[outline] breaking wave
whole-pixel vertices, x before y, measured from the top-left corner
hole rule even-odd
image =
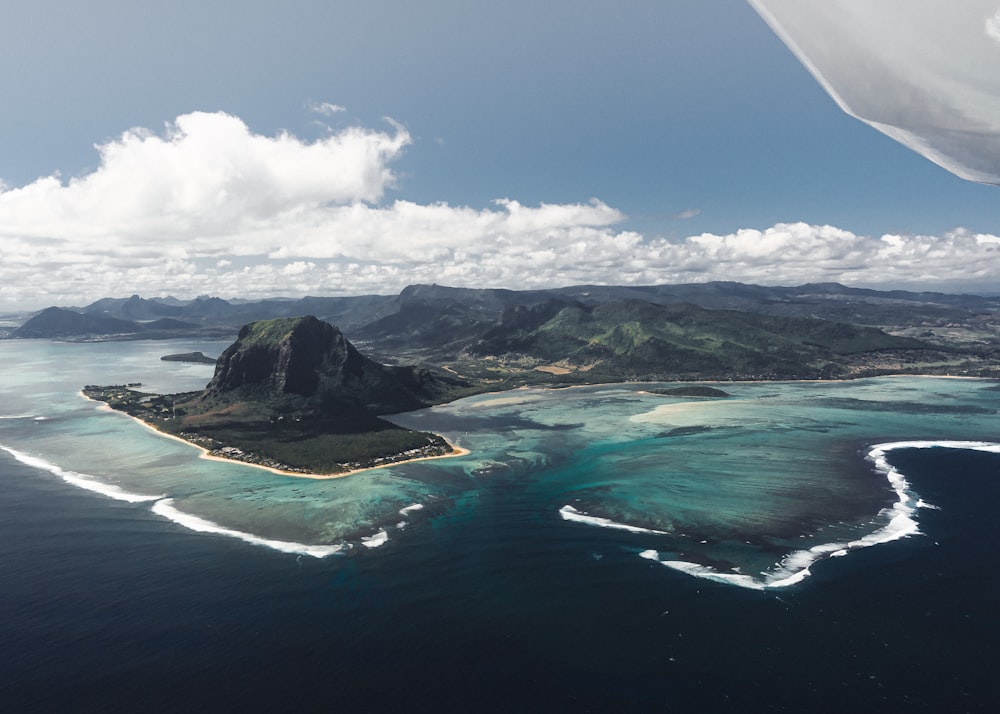
[[[570,505],[565,505],[559,512],[563,519],[595,526],[623,530],[635,533],[644,533],[665,535],[666,532],[620,523],[601,517],[591,516],[582,512]]]
[[[98,493],[117,500],[133,503],[156,501],[164,497],[161,495],[147,495],[128,492],[116,485],[104,483],[96,480],[93,476],[63,469],[56,465],[37,457],[32,456],[6,446],[0,445],[0,449],[8,453],[14,458],[25,465],[52,473],[71,485]]]
[[[811,574],[810,567],[820,559],[847,555],[850,551],[873,546],[920,534],[916,515],[920,508],[936,508],[912,492],[904,475],[889,464],[886,454],[899,449],[947,448],[1000,453],[1000,443],[973,441],[903,441],[872,445],[866,458],[874,463],[875,471],[884,475],[897,496],[897,502],[878,513],[878,520],[885,524],[871,533],[851,541],[826,543],[790,553],[782,559],[773,571],[762,573],[761,577],[719,571],[709,566],[678,560],[661,560],[658,551],[651,549],[641,552],[639,556],[687,574],[719,582],[757,590],[788,587],[801,582]]]
[[[265,538],[249,533],[225,527],[203,518],[182,512],[173,506],[173,499],[164,498],[157,501],[152,507],[153,512],[184,527],[197,532],[218,534],[236,538],[255,545],[264,546],[282,552],[322,558],[343,551],[344,545],[311,545]]]

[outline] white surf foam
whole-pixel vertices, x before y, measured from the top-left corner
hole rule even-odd
[[[150,509],[155,513],[193,531],[205,533],[212,533],[236,538],[251,544],[268,547],[282,552],[306,555],[318,558],[323,558],[341,551],[344,547],[340,545],[311,545],[265,538],[252,534],[225,527],[203,518],[182,512],[173,506],[173,499],[163,498],[155,503]]]
[[[582,512],[570,505],[567,505],[561,508],[559,512],[563,519],[595,526],[624,530],[635,533],[643,533],[665,535],[664,531],[649,529],[615,522],[606,518],[591,516]]]
[[[639,553],[640,557],[655,561],[673,569],[698,577],[757,590],[787,587],[801,582],[811,574],[810,566],[822,558],[846,556],[850,551],[894,541],[920,533],[916,515],[920,508],[937,509],[911,492],[905,476],[889,464],[886,455],[893,450],[915,448],[942,448],[974,450],[1000,454],[1000,443],[973,441],[907,441],[876,444],[870,448],[866,457],[874,463],[876,471],[885,475],[897,496],[897,502],[880,512],[877,517],[886,524],[863,537],[847,542],[832,542],[793,552],[784,557],[775,569],[759,578],[720,572],[708,566],[678,560],[661,560],[658,551],[648,550]]]
[[[362,537],[361,542],[362,545],[368,548],[375,548],[385,544],[389,539],[388,533],[383,529],[371,536]]]
[[[403,516],[408,516],[412,512],[424,509],[424,504],[416,503],[409,506],[403,508],[399,510],[399,514]]]
[[[7,452],[17,460],[25,465],[52,473],[70,484],[117,500],[134,503],[149,502],[161,499],[164,495],[145,495],[128,492],[116,485],[103,483],[90,476],[72,471],[65,470],[40,458],[29,455],[6,446],[0,445],[0,449]]]

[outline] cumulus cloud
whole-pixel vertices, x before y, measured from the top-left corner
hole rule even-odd
[[[1000,185],[1000,72],[991,71],[1000,64],[1000,14],[996,0],[965,0],[953,3],[906,0],[825,0],[816,3],[797,0],[748,0],[844,110],[964,179]]]
[[[597,199],[579,203],[526,205],[507,197],[481,208],[384,199],[395,180],[391,167],[411,139],[403,128],[394,124],[388,132],[354,127],[310,143],[284,133],[271,137],[255,134],[238,118],[224,114],[193,113],[178,118],[160,134],[136,128],[99,147],[100,163],[94,172],[65,181],[53,175],[19,188],[0,187],[0,307],[82,304],[110,294],[246,297],[394,293],[409,283],[432,282],[458,286],[536,288],[588,283],[643,284],[729,280],[774,284],[832,281],[872,286],[983,285],[1000,282],[1000,237],[957,230],[942,236],[897,235],[863,236],[833,227],[793,223],[723,235],[705,234],[674,240],[627,231],[625,214]]]
[[[179,241],[182,237],[207,238],[243,233],[286,216],[331,203],[377,202],[396,179],[387,165],[411,142],[408,132],[397,124],[392,134],[353,127],[309,144],[285,133],[270,138],[255,134],[238,118],[224,113],[197,112],[179,116],[160,136],[142,128],[130,129],[114,140],[96,147],[101,157],[98,170],[65,182],[57,175],[42,178],[26,186],[0,192],[0,238],[88,237],[111,240],[119,246],[147,245],[156,240]]]

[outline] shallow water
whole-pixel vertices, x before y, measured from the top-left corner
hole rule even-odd
[[[56,476],[114,498],[135,500],[184,527],[304,555],[338,557],[358,549],[411,547],[410,525],[429,523],[466,527],[498,504],[526,529],[556,528],[568,538],[612,537],[611,528],[622,525],[638,568],[643,556],[701,575],[751,587],[797,582],[812,562],[803,552],[826,558],[842,549],[826,546],[861,542],[890,528],[904,500],[912,523],[920,519],[919,494],[892,484],[868,457],[872,446],[887,442],[996,441],[1000,395],[991,382],[951,379],[887,378],[838,383],[747,383],[719,385],[734,396],[718,400],[670,398],[649,393],[650,384],[606,385],[556,390],[528,389],[473,397],[436,408],[392,417],[397,424],[440,433],[471,452],[468,456],[398,465],[325,482],[277,475],[253,467],[202,460],[194,448],[163,437],[122,415],[102,410],[78,393],[83,384],[141,382],[151,391],[183,391],[203,387],[213,367],[160,361],[162,354],[199,350],[215,356],[227,343],[189,341],[76,344],[42,341],[0,341],[0,357],[9,366],[0,377],[0,446],[39,473]]]

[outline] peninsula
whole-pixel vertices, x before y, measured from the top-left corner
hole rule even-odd
[[[233,344],[219,356],[213,378],[203,391],[163,395],[146,394],[127,386],[86,386],[83,394],[130,415],[160,431],[196,444],[213,456],[235,460],[295,475],[336,475],[397,462],[455,454],[457,450],[441,436],[397,427],[379,416],[436,405],[480,390],[454,376],[425,368],[381,365],[359,353],[334,326],[311,316],[258,321],[244,326]]]
[[[996,327],[1000,298],[860,290],[832,284],[779,288],[717,283],[704,285],[629,287],[581,286],[556,290],[520,291],[411,286],[396,296],[366,296],[232,304],[217,298],[200,298],[184,305],[172,300],[104,299],[79,311],[50,307],[12,331],[10,338],[103,339],[152,339],[177,335],[187,323],[198,337],[214,336],[240,318],[238,338],[217,360],[214,377],[204,390],[185,394],[149,395],[127,386],[86,387],[85,393],[160,430],[200,446],[213,455],[297,474],[339,474],[399,461],[453,454],[455,449],[439,436],[402,429],[379,417],[447,402],[484,391],[500,391],[527,385],[558,387],[609,382],[637,381],[677,385],[652,391],[669,397],[726,398],[724,390],[695,382],[844,379],[892,374],[924,374],[1000,377],[1000,331]],[[199,352],[165,355],[166,360],[212,361]],[[340,324],[365,351],[363,356],[332,323]],[[288,317],[305,307],[326,317]]]

